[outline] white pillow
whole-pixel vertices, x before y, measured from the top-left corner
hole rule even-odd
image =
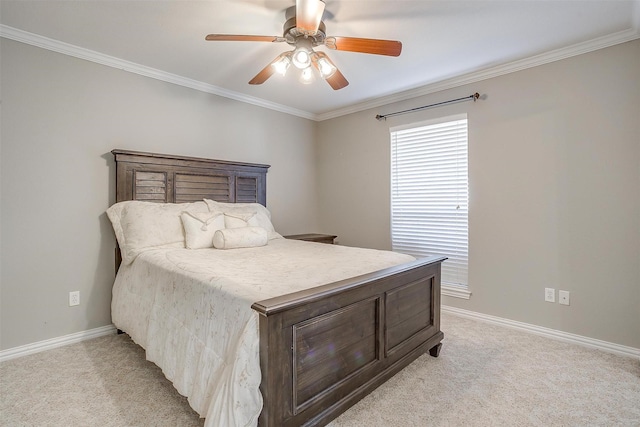
[[[266,215],[269,220],[271,219],[271,213],[266,207],[259,203],[231,203],[219,202],[209,199],[203,199],[208,206],[210,211],[217,211],[241,213],[244,212],[262,212]]]
[[[276,232],[274,227],[270,220],[271,214],[267,208],[258,203],[223,203],[208,199],[204,199],[204,201],[212,212],[220,212],[237,217],[241,215],[246,215],[255,214],[255,217],[247,219],[247,225],[236,225],[236,227],[245,226],[256,226],[261,227],[267,230],[270,240],[283,237],[280,234]],[[226,228],[235,228],[227,225]]]
[[[213,246],[213,236],[216,231],[225,228],[225,218],[223,214],[208,212],[195,213],[183,212],[181,218],[185,233],[185,239],[186,247],[190,249],[196,249],[209,248]]]
[[[123,211],[126,206],[132,202],[126,201],[124,202],[120,202],[113,205],[107,209],[106,213],[112,224],[117,241],[120,247],[124,247],[125,243],[124,232],[122,228],[121,221]],[[122,248],[120,252],[123,252]]]
[[[265,246],[268,242],[268,232],[264,228],[258,227],[241,227],[243,228],[222,229],[215,232],[213,239],[213,244],[216,249],[226,249],[245,248]]]
[[[252,225],[256,226],[258,224],[250,224],[257,214],[254,212],[252,213],[225,213],[223,214],[225,226],[227,229],[248,227],[248,226]]]
[[[203,202],[172,204],[174,203],[159,203],[136,201],[126,201],[115,204],[107,210],[107,214],[111,221],[120,247],[124,265],[129,264],[144,250],[157,247],[185,247],[185,236],[180,216],[182,212],[196,213],[201,212],[209,212],[207,205]]]

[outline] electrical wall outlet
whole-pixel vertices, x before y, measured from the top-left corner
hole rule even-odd
[[[76,306],[80,304],[80,292],[78,291],[71,291],[73,292],[69,292],[69,306]]]
[[[570,305],[570,292],[568,291],[559,290],[559,304],[566,305]]]
[[[545,301],[554,303],[555,301],[555,289],[553,288],[545,288]]]

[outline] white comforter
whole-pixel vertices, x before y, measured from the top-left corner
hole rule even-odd
[[[255,426],[262,407],[262,398],[259,391],[260,382],[258,316],[250,307],[254,302],[355,276],[413,260],[410,256],[391,252],[281,239],[275,239],[265,247],[227,250],[152,249],[142,253],[130,266],[121,266],[113,288],[112,319],[115,325],[129,334],[134,341],[146,349],[146,358],[157,364],[180,393],[186,396],[193,409],[206,418],[206,426]]]

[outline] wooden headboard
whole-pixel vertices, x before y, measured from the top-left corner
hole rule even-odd
[[[266,206],[266,175],[269,165],[236,162],[122,150],[117,149],[112,151],[116,162],[116,202],[132,200],[166,203],[176,203],[201,201],[204,197],[221,202],[240,203],[249,203],[256,202]]]
[[[259,203],[266,206],[266,175],[269,165],[247,163],[132,151],[116,149],[112,151],[116,162],[116,202],[134,200],[164,203],[178,203],[200,201],[206,198],[221,202],[238,203]],[[116,247],[115,260],[116,273],[121,263],[120,247]]]

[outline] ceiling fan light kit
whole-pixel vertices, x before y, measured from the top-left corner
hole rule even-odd
[[[294,47],[293,50],[281,54],[255,76],[249,83],[253,85],[262,84],[275,73],[285,75],[291,64],[301,70],[300,81],[305,84],[311,83],[315,79],[312,67],[316,69],[322,78],[336,91],[350,84],[324,52],[314,51],[313,47],[324,46],[333,50],[347,51],[390,56],[399,56],[402,49],[402,43],[398,41],[345,37],[326,37],[326,28],[322,20],[325,4],[322,0],[296,0],[296,5],[286,10],[282,37],[270,36],[235,35],[211,34],[206,36],[206,41],[249,41],[272,42],[285,42]]]
[[[300,39],[296,41],[296,47],[293,52],[292,61],[295,66],[300,69],[304,69],[308,68],[311,64],[311,56],[313,51],[311,42],[308,38],[300,37]]]
[[[306,67],[308,68],[303,69],[301,73],[300,80],[301,83],[305,84],[309,84],[313,82],[314,80],[314,75],[312,70],[311,67]]]
[[[271,65],[276,70],[274,71],[284,76],[288,69],[291,64],[291,51],[286,54],[282,55],[274,61]]]
[[[314,65],[318,70],[323,79],[326,79],[332,76],[336,72],[337,68],[331,63],[330,63],[326,57],[321,57],[317,54],[313,54],[312,59]]]

